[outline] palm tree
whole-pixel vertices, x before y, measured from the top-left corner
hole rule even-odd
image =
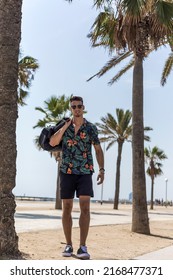
[[[154,191],[154,181],[155,177],[156,177],[163,174],[162,169],[162,165],[161,161],[168,158],[167,157],[163,150],[160,149],[156,146],[154,146],[151,150],[150,146],[149,148],[145,148],[144,150],[146,162],[148,163],[148,167],[146,171],[147,173],[151,178],[151,198],[150,209],[153,209]]]
[[[22,0],[0,0],[0,7],[1,14],[0,19],[0,47],[1,51],[0,60],[0,104],[0,125],[1,129],[0,138],[0,143],[3,143],[0,148],[0,159],[1,157],[0,166],[0,258],[4,257],[5,258],[14,258],[20,255],[18,247],[18,237],[15,230],[14,219],[15,207],[16,209],[15,199],[12,191],[15,186],[16,170],[16,157],[17,153],[16,146],[16,124],[18,113],[18,108],[17,104],[18,98],[18,66],[19,48],[21,37]],[[67,0],[68,2],[72,2],[72,0]]]
[[[109,143],[106,149],[107,150],[108,150],[116,143],[118,143],[118,151],[116,167],[115,191],[114,201],[114,204],[113,209],[118,209],[119,196],[120,188],[120,172],[121,160],[123,145],[125,141],[130,142],[132,142],[132,128],[131,121],[132,115],[131,111],[127,110],[125,111],[122,109],[116,109],[116,111],[117,121],[111,114],[107,114],[107,116],[101,118],[102,123],[96,123],[99,129],[99,134],[104,135],[100,139],[101,142],[107,142]],[[151,139],[146,135],[144,136],[145,140],[149,141]],[[150,127],[145,127],[144,130],[147,131],[152,130]]]
[[[121,55],[132,52],[134,60],[133,75],[133,82],[132,113],[132,140],[133,138],[132,147],[133,169],[133,197],[132,220],[132,231],[145,234],[149,234],[150,232],[146,196],[146,187],[144,163],[144,136],[143,113],[143,60],[148,54],[149,50],[158,49],[161,45],[168,44],[173,34],[173,5],[172,1],[165,1],[125,0],[120,1],[116,0],[95,0],[94,3],[96,7],[100,9],[104,6],[104,11],[100,12],[93,25],[89,36],[93,47],[103,46],[109,50],[110,54],[114,51]]]
[[[115,191],[114,202],[114,209],[118,209],[119,196],[120,184],[120,172],[121,158],[123,145],[125,141],[130,141],[131,136],[132,132],[132,125],[130,124],[132,116],[132,114],[129,110],[125,111],[125,113],[123,109],[116,109],[117,120],[114,118],[112,114],[108,113],[106,117],[102,117],[101,119],[102,123],[96,123],[97,127],[98,125],[99,131],[98,129],[99,134],[104,135],[104,136],[100,138],[101,143],[102,142],[107,142],[109,143],[107,147],[106,146],[106,150],[108,150],[116,143],[118,143],[118,151],[116,167]]]
[[[18,65],[18,79],[19,83],[18,94],[18,104],[22,106],[25,105],[26,105],[25,100],[29,93],[28,91],[31,86],[31,84],[34,79],[34,75],[36,71],[39,67],[38,61],[34,58],[30,56],[26,56],[19,60]]]
[[[21,36],[21,16],[22,0],[14,0],[10,1],[4,0],[0,0],[0,7],[1,14],[0,19],[0,47],[1,51],[0,60],[0,123],[1,130],[0,137],[0,181],[0,258],[14,258],[19,255],[18,242],[18,237],[15,230],[14,219],[15,207],[16,207],[14,195],[12,191],[15,186],[16,168],[16,157],[17,153],[16,148],[16,123],[18,114],[17,109],[17,92],[18,84],[17,86],[18,74],[18,61],[19,47]]]
[[[69,97],[65,97],[65,95],[63,95],[59,97],[54,96],[50,97],[47,101],[44,101],[45,107],[44,109],[40,107],[38,107],[34,108],[38,111],[39,111],[45,115],[44,119],[39,119],[37,123],[33,128],[43,128],[47,125],[54,125],[66,115],[69,109],[69,103],[71,96]],[[59,174],[61,159],[61,152],[60,151],[56,152],[50,153],[51,157],[53,155],[55,159],[58,164],[57,175],[57,179],[56,198],[55,209],[62,209],[62,205],[60,197],[60,190],[59,183],[60,185],[59,178]],[[36,145],[39,150],[41,150],[41,147],[39,146],[38,139],[38,135],[35,140]]]

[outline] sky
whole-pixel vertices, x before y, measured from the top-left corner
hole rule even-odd
[[[118,82],[111,86],[107,84],[119,68],[115,68],[101,78],[95,78],[89,82],[85,81],[98,71],[110,58],[109,53],[103,48],[91,48],[91,44],[87,36],[98,13],[93,6],[93,0],[84,1],[75,0],[70,4],[63,0],[23,0],[22,21],[22,31],[21,48],[23,56],[29,55],[39,60],[40,67],[32,84],[29,97],[26,101],[28,106],[19,107],[19,116],[17,122],[17,169],[16,186],[13,191],[15,195],[50,197],[55,197],[56,192],[57,164],[47,151],[38,151],[34,143],[34,138],[40,134],[40,129],[32,129],[39,119],[43,117],[41,113],[35,110],[35,107],[44,107],[44,101],[54,95],[58,97],[64,94],[68,97],[72,94],[83,96],[86,112],[85,118],[93,123],[100,122],[100,118],[110,113],[116,117],[116,107],[125,110],[132,110],[132,70],[125,74]],[[144,126],[151,126],[154,130],[148,133],[152,141],[144,144],[147,148],[157,146],[164,151],[168,158],[163,163],[163,175],[155,178],[154,198],[166,200],[166,177],[167,179],[167,200],[173,200],[173,149],[172,145],[173,133],[172,127],[173,115],[173,73],[169,78],[164,88],[160,84],[160,79],[164,63],[170,52],[169,48],[164,47],[152,54],[144,62]],[[105,180],[102,186],[98,186],[96,180],[98,169],[93,148],[95,171],[93,177],[95,199],[100,200],[102,187],[103,187],[103,200],[114,199],[117,150],[116,143],[111,149],[105,152]],[[131,144],[126,142],[123,147],[121,169],[120,192],[120,199],[128,199],[129,194],[132,190],[132,165]],[[150,199],[151,179],[146,174],[147,199]]]

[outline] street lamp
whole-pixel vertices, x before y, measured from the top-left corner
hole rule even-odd
[[[166,208],[167,206],[167,187],[168,179],[166,177],[165,180],[166,185],[165,192],[165,198]]]

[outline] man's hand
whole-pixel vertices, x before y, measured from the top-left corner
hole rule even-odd
[[[66,130],[70,125],[72,121],[73,120],[69,118],[69,119],[65,122],[64,127]]]
[[[98,165],[100,169],[99,168],[99,173],[97,177],[97,184],[99,185],[103,183],[104,177],[104,155],[100,144],[96,144],[98,145],[94,145],[95,150],[96,154],[96,158],[98,163]]]
[[[65,122],[64,126],[59,129],[55,134],[51,136],[49,143],[52,147],[53,147],[59,144],[61,140],[64,133],[71,123],[72,121],[69,117],[69,120]]]
[[[103,183],[104,179],[104,172],[99,171],[99,173],[97,177],[97,185],[99,185]]]

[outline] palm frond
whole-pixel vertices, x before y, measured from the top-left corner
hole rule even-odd
[[[144,139],[145,141],[150,142],[151,140],[151,139],[148,135],[144,134]],[[154,130],[150,127],[146,126],[145,128],[144,126],[144,132]]]
[[[127,128],[128,128],[130,133],[133,131],[130,131],[129,126],[130,122],[132,118],[132,112],[129,110],[124,111],[123,109],[116,109],[117,118],[118,120],[118,124],[121,129],[121,133],[120,133],[122,137],[125,134],[123,133],[127,134]]]
[[[39,107],[35,107],[35,110],[37,110],[45,114],[46,115],[47,114],[45,110],[43,108]]]
[[[136,59],[132,58],[129,63],[116,74],[108,83],[108,85],[111,85],[119,80],[121,77],[123,75],[134,66],[134,62],[135,60]]]
[[[18,93],[18,101],[17,101],[20,106],[28,105],[23,101],[28,97],[29,93],[29,92],[24,90],[20,87],[19,86]]]
[[[35,128],[42,128],[46,127],[47,124],[50,125],[50,122],[45,118],[41,120],[40,118],[35,126],[32,127]]]
[[[154,172],[154,177],[155,177],[159,176],[163,174],[163,170],[162,172],[161,168],[157,168],[155,167],[153,171],[149,166],[146,171],[147,175],[149,175],[151,177]]]
[[[115,136],[114,137],[118,136],[116,134],[116,131],[115,131],[110,128],[109,127],[107,124],[103,125],[105,124],[96,123],[96,127],[97,125],[99,129],[98,128],[98,133],[104,135],[110,135],[111,137]]]
[[[110,135],[106,136],[106,133],[104,137],[100,137],[99,139],[101,143],[105,142],[109,142],[114,140],[117,141],[117,138]]]
[[[20,69],[31,69],[35,71],[35,70],[39,68],[39,65],[38,60],[30,56],[26,56],[22,58],[18,63]]]
[[[117,141],[115,139],[113,140],[107,145],[106,150],[109,150]]]
[[[132,55],[132,52],[128,51],[123,53],[116,56],[115,56],[108,61],[96,74],[90,77],[87,81],[89,81],[95,77],[97,76],[99,78],[102,76],[111,69],[116,66],[122,61]]]
[[[166,84],[168,76],[169,76],[173,68],[173,52],[171,53],[170,53],[168,58],[165,63],[162,73],[161,80],[161,85],[164,86]]]
[[[124,134],[124,138],[127,140],[129,140],[130,137],[131,138],[132,132],[132,125],[129,125],[126,129]],[[131,142],[132,139],[130,139]]]
[[[165,1],[156,1],[155,6],[156,4],[156,11],[157,15],[160,20],[160,22],[171,27],[172,27],[173,10],[173,4],[171,0],[171,2]]]
[[[38,63],[37,59],[34,58],[29,56],[26,56],[19,60],[18,65],[18,81],[19,85],[18,94],[18,104],[24,106],[22,105],[26,105],[26,103],[24,101],[28,95],[30,93],[24,89],[28,89],[27,90],[31,87],[32,82],[34,79],[34,75],[36,71],[39,67],[39,63]]]
[[[34,140],[34,141],[36,148],[40,151],[42,149],[39,143],[39,136],[36,136]]]
[[[97,9],[99,9],[107,3],[109,5],[114,1],[111,0],[94,0],[94,7],[95,5]]]
[[[144,136],[144,140],[148,142],[152,141],[151,140],[151,138],[149,136],[145,135]]]
[[[146,4],[146,1],[144,0],[124,0],[123,3],[124,9],[125,9],[127,14],[133,15],[133,17],[139,17],[141,16],[141,12],[144,8]]]
[[[153,128],[146,126],[144,127],[144,131],[152,131],[153,129]]]

